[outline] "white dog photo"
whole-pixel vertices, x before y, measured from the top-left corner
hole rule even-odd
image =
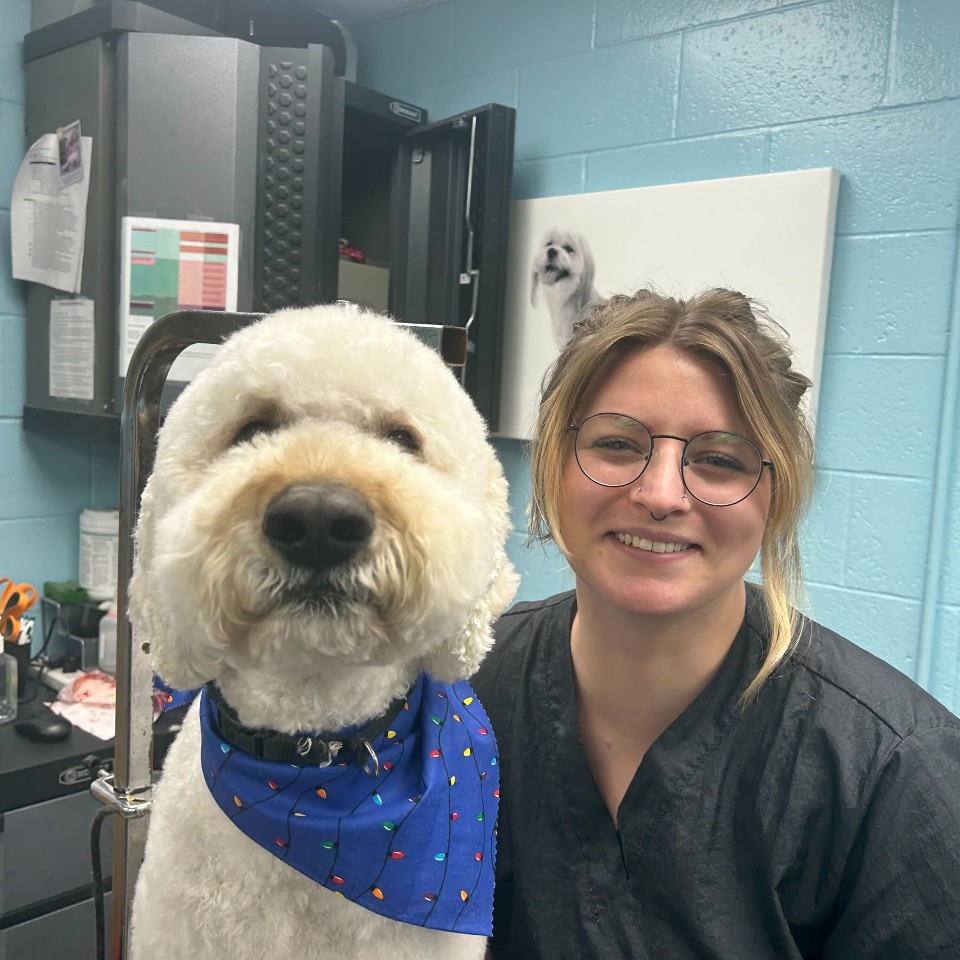
[[[348,305],[282,310],[232,336],[174,404],[159,434],[156,464],[142,497],[130,614],[138,643],[149,642],[156,672],[177,689],[201,688],[169,753],[151,807],[146,851],[134,898],[131,935],[133,960],[264,960],[481,959],[491,927],[498,769],[494,732],[467,682],[491,645],[491,624],[515,594],[517,577],[503,549],[510,528],[506,484],[480,416],[440,357],[397,323]]]
[[[550,315],[554,340],[558,348],[562,348],[571,335],[574,325],[584,308],[601,299],[594,285],[595,267],[594,258],[586,239],[578,233],[566,230],[553,229],[546,232],[535,254],[532,270],[531,304],[536,307],[541,296]]]

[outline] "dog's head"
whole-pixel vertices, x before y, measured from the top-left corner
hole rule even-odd
[[[409,662],[445,681],[470,676],[490,645],[490,624],[512,599],[517,579],[503,549],[509,526],[506,484],[479,414],[438,355],[397,324],[357,308],[341,305],[279,311],[233,336],[173,405],[159,436],[155,469],[143,493],[129,611],[140,639],[151,641],[156,671],[175,687],[194,687],[230,671],[258,670],[282,677],[320,675],[333,658],[360,664]]]
[[[546,232],[534,257],[531,279],[531,304],[536,305],[540,288],[562,290],[564,299],[572,299],[581,304],[589,300],[594,284],[595,265],[592,253],[584,237],[574,232],[555,229]]]

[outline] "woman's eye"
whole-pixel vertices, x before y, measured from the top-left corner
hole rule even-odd
[[[593,446],[598,450],[619,453],[631,453],[646,457],[646,451],[641,449],[636,443],[628,439],[620,437],[608,437],[601,438],[594,442]]]
[[[421,451],[422,445],[419,439],[412,430],[404,427],[393,427],[385,435],[387,439],[409,452],[415,454]]]
[[[694,466],[707,468],[720,471],[744,472],[744,465],[737,459],[721,454],[700,455],[694,463]]]
[[[264,433],[269,433],[275,429],[275,424],[265,420],[252,420],[240,428],[235,435],[232,442],[234,446],[251,441],[257,436]]]

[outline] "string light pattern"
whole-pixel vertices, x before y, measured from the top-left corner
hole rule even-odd
[[[202,762],[206,783],[221,810],[255,843],[321,885],[383,916],[430,928],[487,936],[492,932],[492,902],[499,773],[495,741],[485,712],[467,682],[439,684],[423,673],[390,728],[370,744],[380,760],[378,776],[372,778],[351,756],[324,768],[258,760],[221,741],[211,701],[204,690],[201,706]]]

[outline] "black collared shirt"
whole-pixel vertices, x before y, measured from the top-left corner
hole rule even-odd
[[[757,702],[740,712],[736,701],[759,667],[767,631],[756,592],[750,588],[744,623],[725,661],[706,688],[649,749],[623,799],[615,826],[588,767],[578,732],[569,641],[574,594],[518,605],[498,621],[496,646],[473,681],[499,741],[501,772],[494,955],[498,959],[620,958],[743,960],[818,958],[825,960],[888,960],[960,958],[960,720],[896,670],[832,632],[808,621],[799,648],[765,684]]]

